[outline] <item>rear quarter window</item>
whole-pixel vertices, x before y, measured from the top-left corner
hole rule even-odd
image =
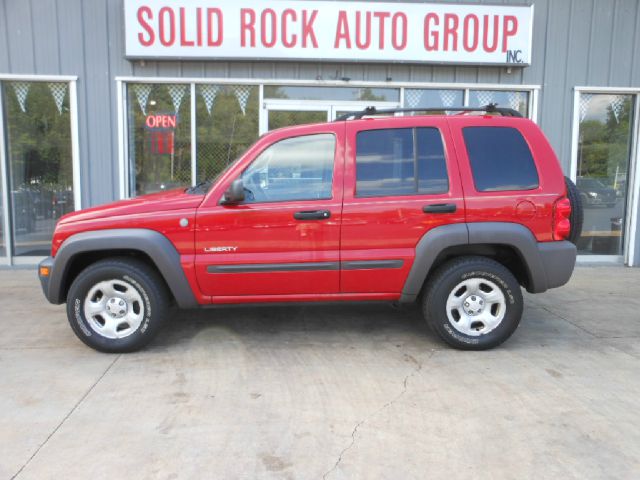
[[[522,135],[517,129],[508,127],[467,127],[463,129],[463,134],[471,167],[476,190],[482,192],[518,190],[531,190],[539,187],[539,178],[535,163],[528,145]]]

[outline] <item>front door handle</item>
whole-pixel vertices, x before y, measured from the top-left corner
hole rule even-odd
[[[423,207],[423,213],[452,213],[456,212],[457,208],[456,204],[430,204],[432,205],[427,205]]]
[[[317,210],[313,211],[301,211],[293,213],[296,220],[322,220],[329,219],[331,215],[331,212],[327,210]]]

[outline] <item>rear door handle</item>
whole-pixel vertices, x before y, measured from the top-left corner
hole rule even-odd
[[[331,215],[331,212],[327,210],[317,210],[313,211],[301,211],[293,213],[296,220],[322,220],[329,219]]]
[[[427,205],[423,207],[423,213],[452,213],[456,212],[457,208],[456,204],[430,204],[432,205]]]

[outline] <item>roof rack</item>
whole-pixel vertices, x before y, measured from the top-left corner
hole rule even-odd
[[[351,119],[360,119],[367,116],[401,113],[422,112],[440,112],[444,111],[449,112],[453,111],[462,113],[471,112],[500,113],[502,116],[517,117],[522,117],[521,113],[515,109],[499,107],[494,102],[482,107],[450,107],[428,108],[409,108],[377,109],[373,106],[366,107],[365,109],[360,111],[348,112],[336,118],[335,121],[343,121]]]

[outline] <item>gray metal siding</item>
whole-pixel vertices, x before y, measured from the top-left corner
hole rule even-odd
[[[569,169],[570,160],[573,98],[573,87],[577,85],[592,86],[640,87],[640,60],[636,52],[640,51],[640,3],[636,0],[506,0],[505,4],[535,4],[532,66],[513,69],[508,73],[506,68],[457,66],[268,62],[193,62],[165,61],[130,62],[124,58],[123,0],[0,0],[0,73],[78,75],[79,133],[83,206],[89,206],[118,198],[117,130],[115,76],[210,77],[325,80],[346,77],[356,81],[385,81],[389,78],[399,82],[444,82],[526,84],[540,85],[539,122],[558,154],[565,169]],[[495,0],[476,3],[499,3]]]

